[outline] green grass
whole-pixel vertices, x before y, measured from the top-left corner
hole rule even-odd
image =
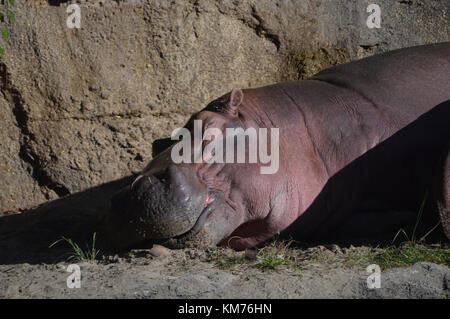
[[[281,253],[277,253],[272,251],[269,252],[265,252],[258,254],[258,258],[260,262],[257,266],[262,270],[276,270],[280,268],[280,266],[286,266],[290,265],[290,258]]]
[[[217,267],[224,270],[254,268],[264,271],[269,271],[288,270],[298,272],[307,269],[312,269],[317,265],[325,265],[328,267],[349,267],[364,268],[371,264],[378,264],[382,270],[397,267],[402,267],[409,266],[418,262],[428,262],[450,266],[450,246],[445,244],[437,245],[427,245],[422,243],[407,241],[398,246],[380,247],[365,247],[343,248],[341,253],[334,253],[327,249],[320,249],[311,251],[290,247],[291,242],[275,241],[258,250],[255,257],[250,259],[246,258],[244,252],[228,252],[218,249],[208,260],[214,262]]]
[[[244,252],[227,252],[219,248],[210,255],[208,260],[214,262],[218,268],[226,270],[245,265],[252,268],[257,268],[264,271],[278,270],[282,268],[288,268],[293,270],[297,270],[295,257],[292,253],[296,250],[288,248],[292,242],[279,241],[276,239],[265,247],[258,249],[255,257],[248,258]]]
[[[407,241],[398,246],[392,246],[381,248],[371,248],[364,252],[358,251],[348,251],[344,254],[336,255],[329,252],[317,252],[310,255],[302,256],[302,251],[293,248],[289,248],[290,244],[277,243],[275,246],[270,245],[261,249],[258,254],[258,262],[257,267],[263,270],[277,270],[283,267],[295,271],[306,267],[310,267],[310,263],[326,264],[331,265],[335,263],[350,267],[357,266],[366,266],[370,264],[378,264],[382,270],[390,268],[409,266],[418,262],[428,262],[450,266],[450,246],[446,245],[427,245],[422,243]]]
[[[424,242],[429,235],[439,226],[440,222],[439,222],[432,228],[429,231],[419,238],[417,238],[417,233],[418,227],[422,219],[422,218],[427,200],[428,196],[428,191],[426,191],[424,198],[421,203],[416,220],[416,222],[413,229],[411,234],[410,235],[402,228],[397,232],[392,241],[392,244],[394,244],[399,235],[402,234],[407,242],[415,243],[419,243]]]
[[[378,264],[383,269],[398,267],[408,266],[418,262],[430,262],[439,264],[450,265],[450,247],[439,246],[433,247],[422,244],[411,242],[406,242],[397,247],[394,246],[385,248],[377,253],[370,254],[366,257],[368,262]]]
[[[50,248],[62,241],[64,241],[70,245],[73,250],[73,252],[68,258],[69,261],[80,262],[86,261],[87,262],[94,262],[99,254],[100,250],[96,250],[95,246],[96,242],[96,234],[94,232],[91,246],[86,245],[86,250],[84,250],[75,242],[69,238],[63,237],[52,244],[48,247]]]
[[[295,259],[289,252],[289,248],[292,242],[279,241],[276,239],[267,246],[259,250],[257,257],[258,262],[257,267],[262,270],[277,270],[281,267],[294,268],[295,263]]]
[[[443,246],[433,247],[425,244],[426,238],[438,227],[440,223],[436,225],[419,238],[417,231],[423,215],[428,196],[428,191],[427,191],[422,201],[417,215],[416,222],[410,235],[404,229],[400,229],[393,238],[392,243],[393,245],[400,235],[403,235],[404,241],[398,246],[392,246],[384,248],[378,253],[369,255],[364,257],[368,262],[372,262],[377,264],[383,269],[397,267],[407,266],[417,262],[431,262],[441,264],[450,265],[450,248]]]

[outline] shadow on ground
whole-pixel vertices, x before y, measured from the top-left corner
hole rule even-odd
[[[110,201],[112,196],[122,188],[131,183],[133,177],[129,176],[124,178],[101,185],[51,202],[21,214],[0,217],[0,264],[33,263],[55,263],[67,259],[68,245],[62,242],[50,248],[51,244],[63,237],[72,239],[84,248],[84,244],[92,241],[92,234],[96,231],[100,249],[104,244],[101,239],[104,233],[104,220],[110,210]]]

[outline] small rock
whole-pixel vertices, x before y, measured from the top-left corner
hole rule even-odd
[[[101,91],[100,96],[102,99],[106,100],[111,96],[110,92],[106,91]]]
[[[338,254],[342,254],[343,252],[341,248],[337,245],[336,244],[332,244],[329,248],[333,253]]]
[[[255,260],[257,259],[258,251],[254,249],[247,249],[245,252],[245,259],[250,260]]]
[[[185,252],[187,256],[191,259],[195,259],[199,256],[198,255],[197,251],[196,251],[192,249],[187,249]]]
[[[153,245],[153,246],[149,251],[150,254],[155,257],[165,256],[170,254],[170,249],[167,248],[163,246],[159,245]]]
[[[90,85],[88,88],[89,91],[94,92],[96,92],[100,89],[95,85]]]

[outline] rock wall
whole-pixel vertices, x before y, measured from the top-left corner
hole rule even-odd
[[[151,144],[154,139],[168,136],[175,127],[182,126],[190,114],[200,109],[208,102],[235,87],[245,88],[265,85],[279,81],[305,78],[326,67],[373,54],[403,47],[450,40],[449,5],[447,0],[374,1],[280,0],[225,0],[221,1],[191,0],[145,0],[78,1],[82,14],[80,30],[66,27],[68,1],[45,0],[17,1],[14,9],[17,21],[10,26],[11,37],[0,40],[6,54],[0,60],[1,89],[0,100],[0,213],[20,210],[121,177],[142,168],[151,157]],[[381,29],[366,27],[367,5],[375,1],[381,8]]]

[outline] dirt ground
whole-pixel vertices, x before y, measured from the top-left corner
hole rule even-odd
[[[163,248],[148,250],[134,250],[126,254],[102,257],[97,262],[77,262],[81,272],[81,288],[68,288],[67,279],[74,273],[66,271],[71,262],[61,262],[53,264],[16,264],[0,265],[0,298],[430,298],[447,299],[450,295],[450,267],[426,262],[420,262],[408,267],[394,268],[381,271],[380,288],[368,289],[367,279],[371,274],[366,271],[369,262],[364,257],[371,248],[365,247],[342,249],[336,246],[327,248],[320,246],[307,249],[290,249],[290,251],[258,251],[236,252],[226,249],[218,248],[202,250],[195,249],[169,250]]]

